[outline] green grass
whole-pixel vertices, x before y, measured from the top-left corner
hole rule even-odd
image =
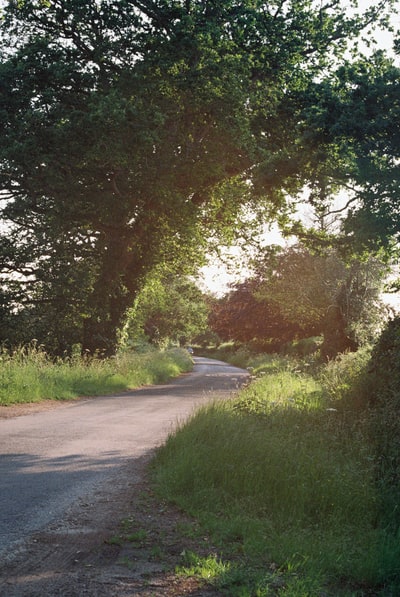
[[[215,403],[200,410],[174,434],[158,452],[154,465],[154,481],[158,492],[196,517],[219,548],[208,580],[230,595],[246,596],[315,597],[320,594],[349,596],[376,595],[394,596],[400,593],[400,544],[398,531],[388,529],[383,522],[381,491],[376,482],[376,457],[369,441],[367,416],[344,407],[339,401],[350,392],[345,382],[342,396],[335,394],[336,403],[326,388],[339,371],[329,371],[318,379],[304,372],[295,361],[264,357],[264,362],[254,363],[254,370],[263,373],[231,401]],[[205,576],[188,563],[185,567],[194,574]],[[354,361],[350,361],[350,377],[356,378]],[[211,563],[207,561],[197,563],[198,569]]]
[[[182,565],[176,567],[176,573],[188,576],[196,576],[204,580],[209,581],[213,579],[219,578],[230,570],[230,564],[218,559],[214,554],[204,557],[202,557],[195,553],[189,550],[184,550],[181,555],[182,557]]]
[[[140,354],[129,352],[122,353],[113,358],[103,360],[99,359],[83,359],[78,356],[68,360],[51,361],[45,353],[36,347],[15,351],[12,355],[5,351],[0,354],[0,405],[8,405],[27,402],[35,402],[45,399],[55,399],[59,400],[72,399],[82,396],[91,396],[118,392],[156,383],[164,383],[169,379],[191,369],[193,363],[186,351],[176,349],[163,352],[153,351]]]

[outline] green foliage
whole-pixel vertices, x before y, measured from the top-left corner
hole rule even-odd
[[[398,317],[390,320],[385,328],[372,352],[369,373],[369,378],[373,380],[371,396],[371,402],[378,401],[395,400],[400,397],[400,318]]]
[[[212,303],[209,321],[210,328],[223,340],[227,341],[231,340],[242,343],[256,343],[261,347],[269,347],[272,352],[277,350],[290,340],[301,334],[313,333],[313,324],[309,325],[309,322],[291,321],[286,317],[281,306],[275,302],[259,297],[260,285],[260,278],[254,277],[234,285],[228,294]]]
[[[114,354],[126,315],[150,272],[161,262],[198,263],[210,236],[221,235],[228,239],[241,226],[248,207],[255,208],[259,218],[283,212],[287,195],[295,195],[311,177],[309,164],[323,161],[312,148],[326,143],[310,136],[309,115],[310,86],[331,68],[332,56],[339,57],[369,22],[382,21],[393,3],[380,1],[364,14],[349,14],[341,2],[319,7],[312,0],[264,3],[223,1],[151,2],[61,0],[47,1],[26,0],[6,3],[2,11],[0,53],[0,123],[3,138],[0,149],[0,188],[4,202],[1,216],[8,226],[0,245],[8,324],[1,339],[13,345],[32,340],[32,327],[51,352],[60,354],[78,341],[92,353]],[[23,323],[18,324],[18,337],[13,337],[13,322],[29,321],[25,337]]]
[[[343,260],[337,250],[331,249],[319,254],[312,252],[303,245],[299,244],[288,248],[273,246],[260,251],[253,259],[254,274],[243,282],[234,286],[230,292],[212,305],[209,321],[211,327],[223,339],[243,343],[253,351],[264,352],[285,352],[303,354],[320,351],[324,359],[332,359],[339,353],[369,344],[378,335],[387,311],[380,298],[388,267],[376,257],[369,255],[363,259],[353,258],[347,262]],[[317,344],[311,340],[307,343],[306,338],[319,334],[323,336],[323,342]]]
[[[340,392],[342,408],[332,408],[331,398],[338,399],[338,395],[327,395],[319,381],[295,366],[295,362],[264,355],[254,367],[261,375],[231,401],[211,405],[200,410],[174,434],[158,452],[154,465],[154,477],[157,490],[199,519],[223,555],[223,567],[212,580],[231,595],[273,595],[360,594],[367,589],[383,595],[395,594],[400,584],[398,565],[400,551],[396,529],[389,528],[382,507],[382,485],[376,480],[376,468],[379,459],[370,440],[368,416],[345,406],[349,395],[348,388]],[[359,363],[349,354],[337,363],[349,382],[358,378],[365,362],[365,355],[359,355]],[[319,377],[332,388],[337,371],[333,374],[329,363],[330,371]],[[188,566],[191,574],[199,571]]]
[[[155,345],[161,347],[173,344],[191,344],[194,337],[207,330],[207,323],[208,307],[204,296],[195,284],[187,277],[164,274],[158,275],[156,274],[150,277],[136,299],[134,307],[130,310],[124,332],[124,342],[128,344],[136,344],[141,338],[145,338]]]
[[[340,132],[345,131],[347,136],[352,140],[352,149],[354,156],[354,180],[359,189],[355,196],[360,201],[352,206],[345,225],[345,231],[352,234],[354,245],[363,247],[386,248],[390,253],[393,249],[393,241],[397,242],[399,237],[398,201],[397,185],[398,177],[398,160],[400,153],[400,147],[396,126],[399,116],[399,107],[397,99],[399,91],[399,70],[385,56],[382,52],[377,52],[372,59],[343,67],[339,72],[339,79],[342,86],[352,90],[342,102],[342,116],[336,127]]]
[[[246,389],[242,393],[235,406],[239,410],[243,409],[249,412],[253,412],[258,415],[265,414],[271,416],[276,410],[282,411],[289,410],[289,417],[292,409],[315,409],[324,404],[324,398],[319,384],[310,376],[301,372],[296,362],[289,362],[282,366],[283,359],[273,358],[268,359],[264,358],[253,371],[259,377]]]
[[[177,568],[176,573],[191,576],[197,576],[200,578],[209,582],[214,578],[226,573],[229,569],[229,565],[217,560],[215,556],[201,557],[190,551],[185,551],[183,554],[184,565]]]
[[[344,254],[350,255],[361,254],[366,250],[391,254],[398,239],[399,225],[397,209],[392,208],[398,204],[398,160],[400,149],[397,128],[399,109],[397,98],[399,93],[399,67],[380,50],[369,56],[358,58],[353,62],[343,61],[334,72],[324,79],[313,80],[303,96],[304,102],[300,121],[301,148],[308,163],[304,189],[314,216],[313,228],[287,218],[283,221],[287,234],[293,233],[309,245],[321,249],[333,244]],[[340,198],[339,191],[345,191]]]
[[[352,401],[355,406],[367,405],[368,399],[365,395],[365,380],[369,378],[368,369],[371,352],[371,347],[364,347],[356,352],[346,353],[337,356],[336,359],[329,361],[325,367],[320,368],[319,380],[328,399],[339,408],[343,407],[348,408]]]
[[[373,340],[379,332],[379,327],[386,314],[380,297],[387,268],[377,257],[370,255],[366,259],[353,258],[347,262],[343,260],[337,250],[330,249],[318,254],[311,252],[303,244],[286,248],[273,247],[259,254],[255,260],[255,268],[257,284],[256,299],[272,304],[279,310],[284,321],[307,329],[323,335],[321,354],[326,359],[332,359],[339,353],[356,348]]]
[[[3,349],[0,358],[0,405],[7,405],[26,402],[34,402],[46,399],[71,399],[81,396],[107,394],[155,383],[164,383],[169,379],[191,369],[193,363],[185,351],[176,349],[164,352],[150,351],[143,354],[123,352],[111,359],[81,358],[79,350],[71,359],[53,361],[40,347],[33,345],[28,348],[22,348],[11,353]]]
[[[387,524],[395,531],[399,532],[400,526],[400,516],[398,498],[400,490],[400,421],[399,417],[400,399],[400,377],[399,373],[400,355],[400,318],[396,317],[389,322],[372,352],[367,375],[365,380],[364,391],[368,401],[369,407],[368,411],[371,443],[377,456],[377,467],[376,471],[377,479],[382,489],[382,510],[387,518]]]

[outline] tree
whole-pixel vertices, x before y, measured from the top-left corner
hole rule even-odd
[[[151,276],[136,298],[135,304],[130,311],[127,324],[125,328],[125,335],[128,342],[136,342],[144,339],[158,346],[164,346],[172,343],[181,345],[190,344],[195,337],[207,330],[208,307],[206,299],[194,282],[187,277],[182,277],[171,274],[159,273]]]
[[[312,327],[324,337],[321,353],[324,358],[329,359],[346,350],[355,350],[358,346],[374,339],[379,331],[384,310],[380,297],[387,269],[384,264],[375,257],[371,256],[365,261],[354,259],[347,263],[343,261],[335,250],[331,249],[325,254],[314,254],[302,245],[285,248],[277,248],[265,252],[256,264],[256,276],[259,282],[258,300],[262,299],[279,307],[283,318],[288,322],[301,324],[305,327]]]
[[[260,291],[261,281],[257,276],[234,285],[229,293],[214,302],[212,306],[209,319],[210,327],[222,340],[227,341],[233,340],[242,343],[252,343],[265,350],[276,350],[295,338],[303,335],[311,335],[316,331],[310,324],[306,328],[299,322],[289,321],[283,314],[279,304],[260,297]]]
[[[313,230],[307,230],[297,222],[293,228],[289,222],[288,230],[295,233],[305,242],[323,245],[333,244],[345,255],[374,251],[382,254],[382,248],[390,255],[400,236],[399,201],[398,189],[400,172],[399,165],[400,150],[399,117],[400,70],[381,50],[370,57],[344,63],[326,79],[313,81],[305,93],[302,114],[298,122],[299,146],[307,163],[304,168],[304,184],[308,194],[308,201],[315,210],[317,225]],[[340,190],[345,192],[346,199],[341,206],[334,205],[333,200]],[[326,225],[333,217],[336,221],[336,229],[330,234]]]
[[[357,114],[348,130],[356,159],[355,182],[358,187],[356,197],[358,202],[353,205],[344,224],[346,232],[353,235],[362,247],[383,247],[392,250],[394,244],[398,244],[400,237],[400,219],[399,215],[400,141],[399,127],[400,111],[399,95],[400,91],[400,69],[396,67],[382,55],[378,54],[370,65],[358,64],[347,72],[347,78],[353,89],[344,111],[350,121],[350,113]]]
[[[188,259],[198,255],[211,226],[221,232],[236,224],[245,197],[254,208],[281,206],[285,193],[299,189],[305,173],[296,134],[306,88],[362,29],[389,10],[392,2],[379,2],[363,16],[349,16],[339,0],[317,5],[311,0],[275,0],[267,4],[250,0],[187,1],[169,0],[14,0],[7,2],[1,27],[0,104],[1,147],[0,152],[0,187],[5,204],[1,216],[11,224],[0,245],[0,256],[5,273],[2,282],[12,294],[7,315],[12,318],[18,312],[42,314],[45,306],[63,322],[60,331],[54,327],[56,351],[78,339],[87,350],[113,354],[128,309],[153,267],[185,252]],[[230,182],[250,188],[246,196],[216,192]]]

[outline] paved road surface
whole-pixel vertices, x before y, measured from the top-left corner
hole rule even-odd
[[[0,555],[9,556],[28,536],[61,519],[66,510],[80,500],[90,500],[90,495],[107,492],[107,487],[112,487],[113,479],[130,460],[140,458],[162,442],[177,422],[187,417],[196,406],[216,397],[227,396],[247,379],[247,372],[207,358],[195,358],[195,370],[166,385],[149,387],[120,395],[87,399],[58,406],[52,410],[0,421]]]

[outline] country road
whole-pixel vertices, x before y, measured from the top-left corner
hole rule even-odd
[[[43,412],[0,420],[0,553],[3,563],[9,564],[24,552],[24,542],[48,528],[62,530],[64,518],[71,518],[71,512],[88,504],[94,505],[101,495],[103,503],[117,498],[118,487],[126,487],[129,481],[130,491],[134,491],[135,479],[126,477],[125,470],[135,461],[140,461],[164,440],[178,422],[184,420],[197,406],[215,398],[227,397],[247,379],[247,372],[218,361],[196,356],[194,370],[165,385],[148,387],[118,395],[84,399],[74,402],[63,403]],[[71,524],[67,530],[71,536]]]

